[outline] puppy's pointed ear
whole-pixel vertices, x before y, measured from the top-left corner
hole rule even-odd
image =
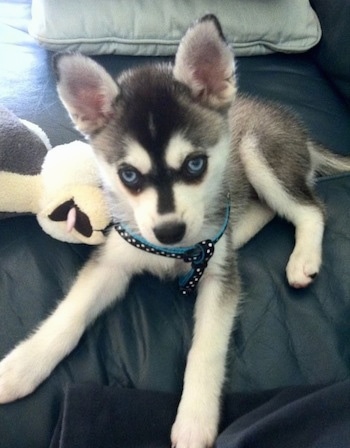
[[[174,72],[173,72],[176,79],[189,87],[194,97],[209,104],[210,106],[219,108],[228,106],[234,98],[236,90],[236,86],[234,76],[234,60],[233,55],[225,39],[218,19],[212,15],[207,15],[197,22],[188,30],[180,43],[175,59]]]
[[[57,79],[57,90],[60,98],[70,115],[78,130],[87,135],[89,135],[103,127],[110,119],[113,114],[113,104],[119,93],[119,88],[110,75],[106,72],[104,68],[91,59],[79,54],[59,54],[54,57],[54,67]]]

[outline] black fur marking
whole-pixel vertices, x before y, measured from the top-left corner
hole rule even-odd
[[[115,118],[104,134],[109,140],[109,144],[101,146],[106,157],[113,163],[127,155],[128,140],[135,140],[147,153],[151,160],[152,171],[144,175],[144,183],[142,189],[135,194],[148,187],[155,188],[158,195],[158,213],[163,214],[173,212],[175,208],[173,188],[176,182],[197,183],[202,179],[194,179],[190,176],[184,174],[181,167],[177,170],[171,169],[167,164],[165,158],[167,148],[172,137],[178,133],[182,134],[184,138],[191,142],[196,152],[206,154],[206,148],[215,145],[220,135],[221,118],[218,113],[207,108],[194,105],[187,87],[173,79],[171,65],[162,64],[157,66],[145,66],[125,73],[116,81],[121,91],[115,103]],[[208,121],[211,125],[208,130]]]
[[[175,211],[175,202],[173,190],[173,182],[171,182],[171,179],[167,179],[166,181],[156,187],[156,190],[158,194],[158,213],[163,214],[170,213]]]
[[[182,128],[186,127],[186,111],[181,109],[176,97],[175,85],[168,77],[156,76],[153,71],[147,76],[145,72],[140,73],[136,72],[133,77],[132,88],[122,86],[122,98],[125,103],[123,108],[125,115],[123,118],[125,128],[148,152],[154,161],[163,158],[165,149],[172,135]]]
[[[159,160],[164,156],[164,152],[171,137],[179,131],[198,149],[210,147],[216,143],[221,133],[222,118],[220,113],[194,103],[189,90],[186,86],[178,82],[173,78],[171,66],[166,63],[153,66],[144,66],[132,71],[125,73],[116,81],[121,91],[115,103],[115,115],[114,126],[110,129],[114,134],[117,126],[118,140],[132,137],[141,144],[149,154],[151,158]]]
[[[147,76],[144,71],[133,73],[132,84],[128,89],[129,78],[126,83],[121,83],[123,108],[124,112],[123,121],[125,131],[130,135],[146,150],[152,161],[152,170],[146,177],[148,185],[153,186],[158,194],[158,213],[163,214],[173,212],[175,208],[173,189],[174,182],[178,176],[176,172],[168,167],[165,160],[165,152],[171,138],[177,132],[186,127],[186,109],[181,107],[178,102],[176,89],[181,88],[168,76],[164,76],[164,72],[158,74],[152,69]]]

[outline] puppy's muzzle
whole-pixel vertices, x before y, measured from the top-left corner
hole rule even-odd
[[[182,222],[172,222],[168,223],[165,223],[155,227],[153,230],[154,234],[159,242],[166,245],[170,245],[178,243],[182,240],[185,234],[186,230],[186,225]]]

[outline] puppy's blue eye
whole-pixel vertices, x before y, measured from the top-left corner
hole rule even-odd
[[[135,191],[139,191],[141,189],[143,181],[143,178],[141,174],[138,170],[134,168],[129,166],[125,166],[125,167],[120,168],[118,172],[120,179],[125,186],[130,189]]]
[[[121,173],[122,180],[126,183],[129,184],[133,184],[137,182],[138,176],[136,172],[131,170],[126,170]]]
[[[193,156],[187,159],[184,163],[184,167],[186,175],[192,178],[197,178],[201,176],[206,170],[207,166],[207,157],[203,155],[196,155],[198,156]]]

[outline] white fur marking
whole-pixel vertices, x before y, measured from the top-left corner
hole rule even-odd
[[[167,148],[165,157],[167,165],[172,168],[176,170],[180,168],[186,157],[194,151],[192,144],[179,133],[176,133],[170,140]]]
[[[233,231],[233,244],[236,249],[241,247],[252,238],[274,217],[275,213],[273,210],[266,205],[258,201],[254,201],[248,206],[243,215],[240,219],[236,224]]]
[[[134,167],[142,174],[146,174],[150,171],[152,167],[152,163],[149,155],[145,149],[137,142],[134,140],[129,140],[127,147],[126,155],[124,159],[123,158],[124,163],[129,164]]]
[[[150,133],[153,139],[154,138],[155,138],[157,131],[154,120],[154,117],[152,113],[150,111],[149,116],[149,120],[148,124]]]

